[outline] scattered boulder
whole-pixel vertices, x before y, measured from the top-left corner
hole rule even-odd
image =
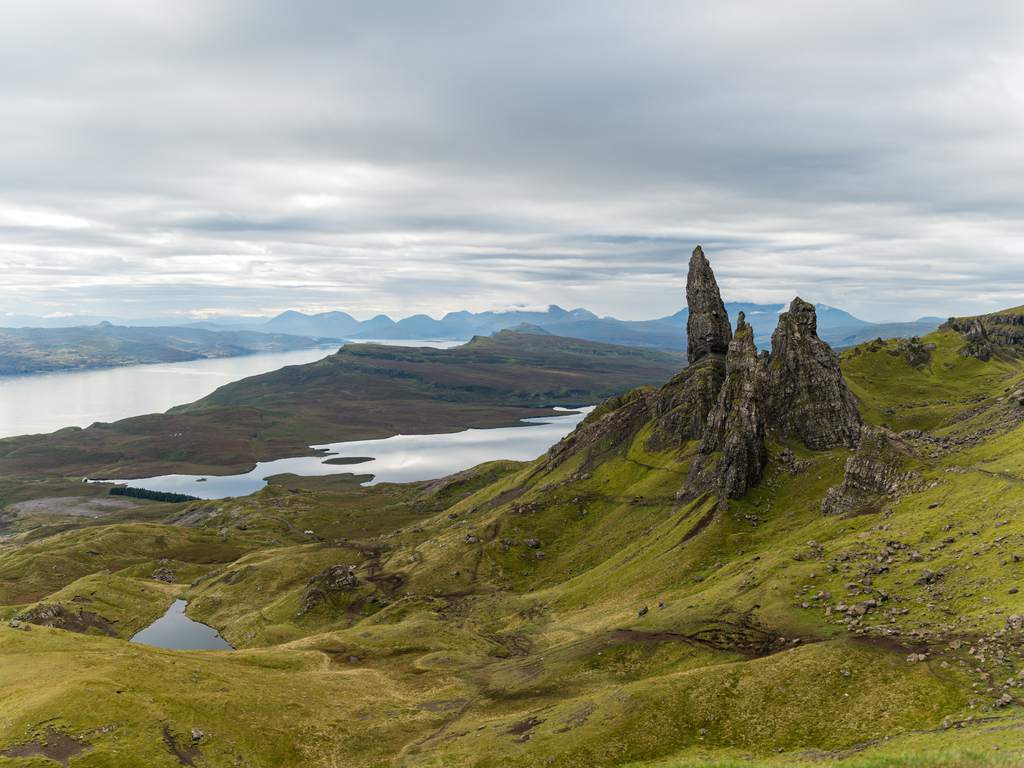
[[[538,539],[528,538],[530,539],[525,539],[523,543],[528,547],[534,549],[538,549],[543,545]]]

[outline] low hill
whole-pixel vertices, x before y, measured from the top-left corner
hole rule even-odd
[[[225,474],[247,471],[257,461],[312,453],[309,444],[461,430],[472,427],[515,425],[522,417],[542,415],[536,409],[554,406],[591,404],[640,384],[661,384],[684,366],[685,358],[678,354],[507,331],[493,338],[477,337],[468,344],[448,350],[352,344],[316,363],[286,368],[226,385],[198,402],[166,412],[41,435],[0,440],[0,477],[28,473],[53,476],[101,476],[137,477],[175,472]]]

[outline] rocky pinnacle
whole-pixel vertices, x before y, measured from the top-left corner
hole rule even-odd
[[[730,324],[712,269],[700,246],[693,251],[689,266],[686,292],[689,311],[687,326],[688,343],[687,354],[690,366],[710,354],[727,354],[732,335]]]

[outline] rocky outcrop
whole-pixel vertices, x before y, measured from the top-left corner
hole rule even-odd
[[[726,366],[726,377],[713,411],[709,414],[696,459],[691,463],[684,494],[694,498],[704,492],[711,490],[724,497],[739,499],[749,489],[759,484],[768,456],[765,444],[765,423],[763,411],[763,371],[753,339],[753,330],[745,321],[744,314],[740,311],[735,335],[729,345]]]
[[[726,355],[732,335],[729,320],[714,275],[701,247],[697,246],[693,252],[689,265],[686,292],[689,311],[687,326],[688,343],[687,348],[688,360],[691,366],[710,354]]]
[[[651,398],[647,405],[647,422],[652,418],[656,420],[652,433],[645,443],[645,450],[652,452],[680,446],[690,441],[700,440],[704,433],[709,415],[714,409],[726,376],[726,363],[717,357],[707,357],[697,364],[689,366],[667,383],[659,392],[659,397]]]
[[[908,364],[915,368],[919,368],[930,364],[932,359],[931,351],[936,349],[936,345],[931,343],[925,345],[919,337],[915,336],[908,339],[902,338],[896,339],[897,349],[897,353],[902,352]]]
[[[843,482],[830,488],[821,504],[822,513],[827,516],[845,514],[876,505],[885,500],[894,500],[917,489],[922,477],[916,472],[902,470],[902,466],[909,449],[902,445],[900,438],[883,429],[863,427],[861,431],[862,437],[855,454],[846,461]]]
[[[553,470],[569,457],[586,449],[590,462],[630,440],[651,420],[656,420],[651,433],[644,445],[645,451],[654,452],[679,447],[691,441],[700,440],[725,378],[725,361],[713,355],[694,365],[689,365],[660,389],[640,388],[604,401],[568,436],[548,450],[546,466],[548,470]]]
[[[301,607],[298,613],[300,616],[319,605],[330,605],[336,601],[331,599],[332,593],[352,593],[357,591],[360,585],[360,581],[348,566],[343,564],[334,564],[326,568],[309,579],[307,586],[301,598]]]
[[[816,314],[814,306],[797,297],[791,303],[789,311],[780,316],[778,325],[772,336],[772,349],[765,376],[767,416],[773,430],[785,439],[796,439],[812,450],[824,450],[837,447],[855,447],[860,437],[862,421],[857,403],[843,376],[837,355],[828,344],[818,338],[816,330]]]
[[[83,634],[87,634],[93,629],[112,637],[117,636],[117,631],[111,622],[95,613],[82,610],[68,609],[59,602],[54,604],[41,604],[20,613],[15,617],[17,621],[29,623],[39,626],[52,627]]]
[[[951,318],[937,330],[944,332],[954,331],[960,334],[966,344],[957,350],[957,354],[967,357],[973,357],[984,362],[991,358],[994,350],[984,324],[977,316],[968,318]]]

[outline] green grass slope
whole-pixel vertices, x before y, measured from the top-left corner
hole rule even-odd
[[[843,369],[870,425],[892,443],[815,452],[798,445],[769,444],[770,461],[761,485],[729,504],[680,497],[695,444],[648,450],[655,422],[613,431],[614,412],[642,393],[609,401],[578,428],[577,448],[526,465],[500,461],[435,483],[405,486],[328,485],[301,490],[294,480],[248,497],[178,506],[170,527],[145,522],[22,532],[0,550],[0,572],[31,581],[34,600],[10,604],[6,617],[58,602],[125,625],[130,610],[148,618],[179,596],[189,600],[188,614],[217,628],[237,652],[177,652],[138,646],[93,631],[0,627],[0,757],[71,738],[81,752],[69,765],[377,766],[814,765],[1019,765],[1024,751],[1024,639],[1020,585],[1024,562],[1024,407],[1007,396],[1024,385],[1024,366],[1003,354],[984,362],[958,354],[960,337],[938,332],[925,338],[927,358],[897,341],[863,344],[842,354]],[[850,469],[880,458],[888,483],[841,514],[824,515],[821,506],[849,491]],[[92,551],[122,559],[120,569],[88,570]],[[161,566],[175,573],[172,585],[151,579]]]

